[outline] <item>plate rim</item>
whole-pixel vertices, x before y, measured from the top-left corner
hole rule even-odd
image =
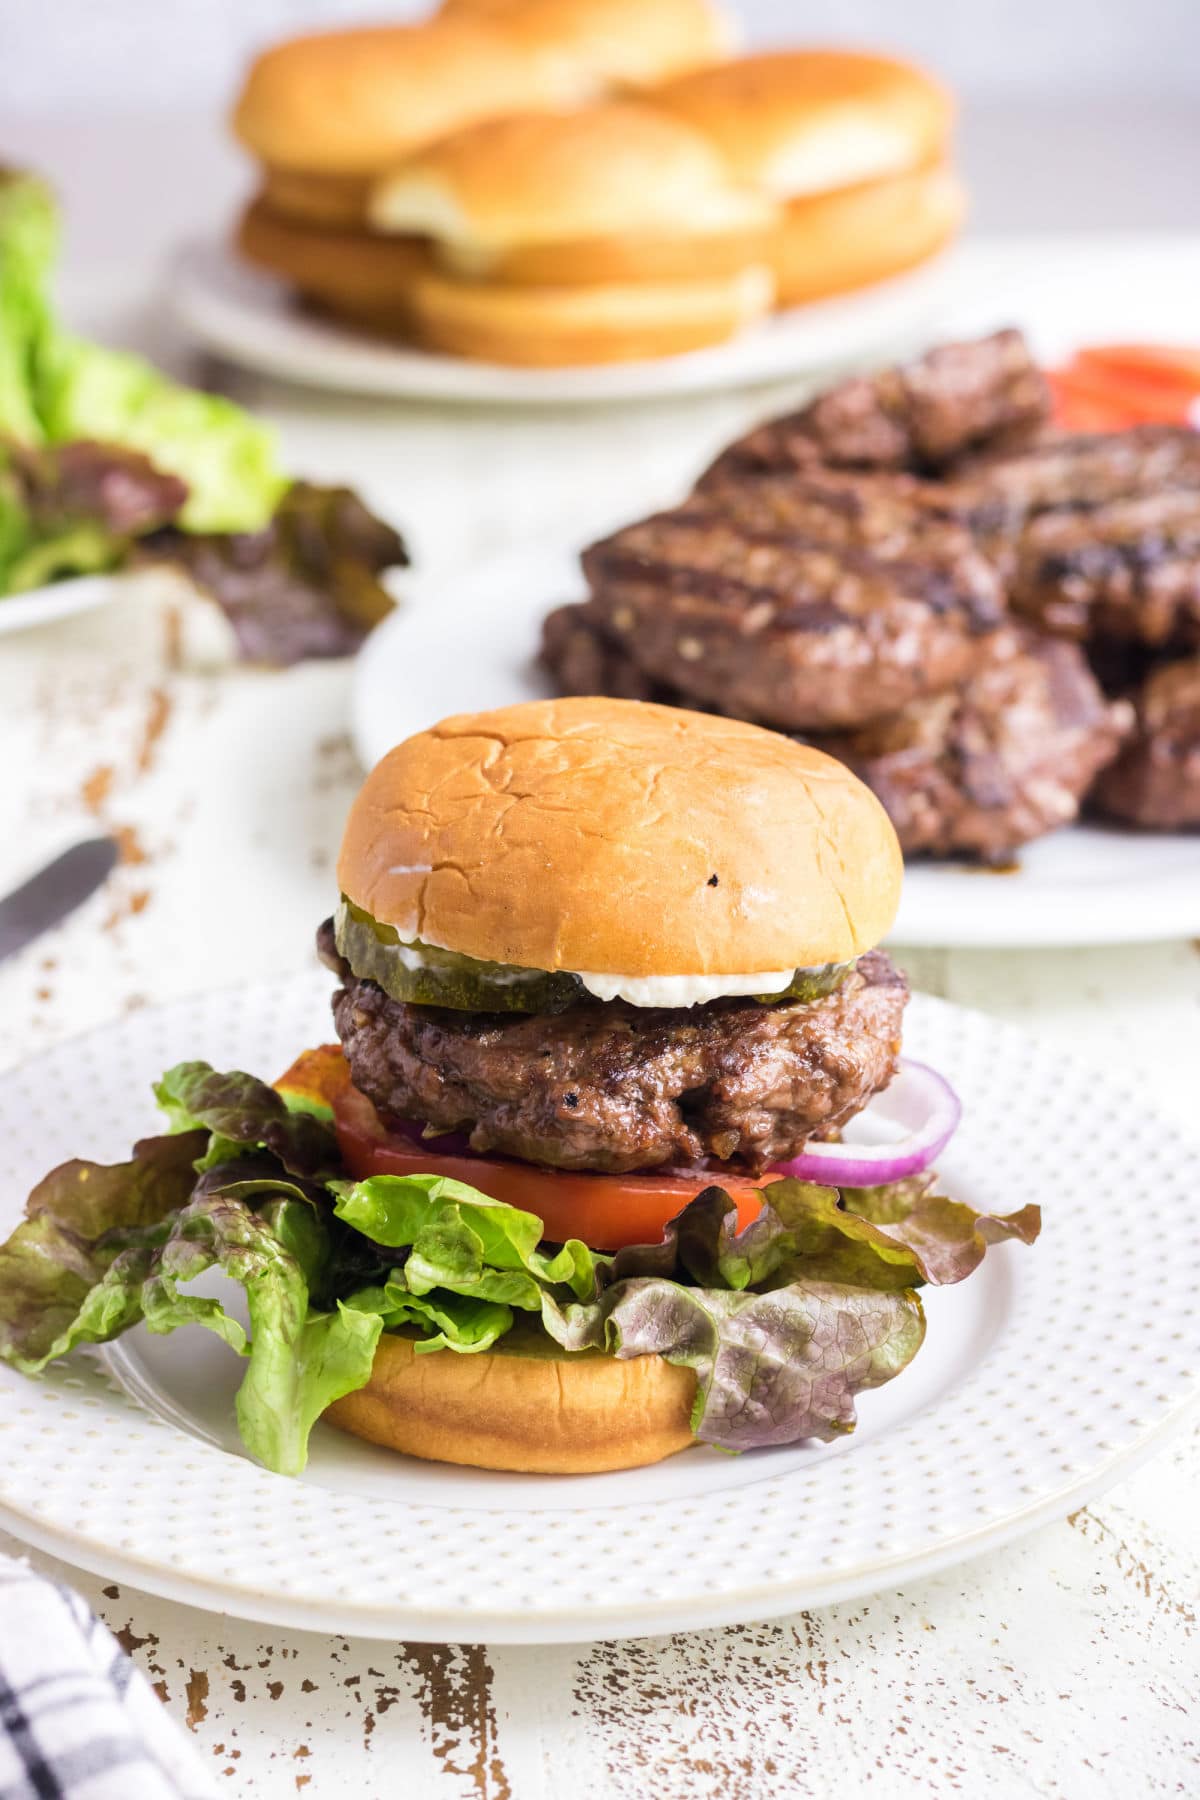
[[[213,233],[177,242],[167,263],[168,300],[179,322],[210,348],[239,365],[271,377],[332,393],[494,407],[628,405],[796,379],[869,354],[883,353],[915,332],[926,334],[952,305],[962,268],[962,244],[952,244],[928,262],[855,293],[778,314],[727,342],[664,358],[556,368],[495,364],[369,339],[331,321],[302,320],[303,329],[318,337],[310,351],[277,329],[288,317],[280,302],[287,284],[238,260],[224,235]],[[803,353],[804,325],[837,336],[838,310],[850,314],[845,347]],[[262,287],[262,301],[240,300],[231,283]],[[343,359],[340,374],[326,360]],[[239,334],[237,318],[249,329]]]
[[[722,1594],[614,1605],[593,1604],[585,1631],[564,1614],[419,1608],[339,1602],[341,1610],[230,1582],[173,1573],[166,1565],[120,1551],[94,1556],[90,1541],[64,1527],[47,1526],[0,1499],[0,1525],[15,1537],[95,1576],[120,1582],[164,1599],[274,1627],[353,1635],[383,1642],[399,1635],[414,1642],[481,1642],[508,1645],[575,1644],[647,1637],[776,1620],[796,1611],[839,1604],[900,1588],[969,1564],[1063,1518],[1106,1492],[1124,1474],[1134,1472],[1200,1415],[1199,1388],[1098,1469],[1073,1479],[1020,1511],[919,1552],[901,1552],[846,1571],[816,1572],[802,1582],[782,1577],[760,1587]]]

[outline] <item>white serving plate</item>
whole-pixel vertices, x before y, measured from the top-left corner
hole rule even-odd
[[[1021,850],[1016,870],[1001,875],[954,863],[910,864],[892,942],[914,945],[1022,948],[1154,941],[1200,935],[1200,834],[1152,834],[1079,826],[1055,833]],[[352,694],[351,720],[357,751],[368,768],[397,741],[449,714],[483,709],[550,694],[553,686],[535,661],[542,619],[554,605],[579,597],[581,584],[575,559],[535,549],[502,556],[449,585],[413,582],[411,598],[370,636],[359,655]]]
[[[964,1123],[941,1163],[945,1187],[971,1203],[1005,1210],[1039,1200],[1046,1222],[1037,1246],[999,1245],[962,1287],[925,1291],[929,1336],[913,1367],[883,1390],[860,1397],[860,1429],[846,1441],[731,1456],[696,1448],[651,1469],[580,1478],[491,1474],[405,1460],[318,1426],[308,1474],[294,1482],[263,1471],[241,1454],[231,1420],[238,1361],[200,1329],[155,1340],[139,1329],[108,1350],[56,1365],[34,1382],[0,1367],[0,1525],[77,1565],[173,1599],[274,1624],[406,1640],[548,1642],[655,1633],[758,1619],[906,1583],[984,1552],[1084,1503],[1145,1455],[1194,1409],[1200,1370],[1200,1237],[1178,1226],[1193,1211],[1200,1153],[1131,1096],[1124,1081],[1064,1062],[1058,1051],[986,1017],[918,996],[910,1008],[905,1047],[950,1075],[964,1100]],[[0,1230],[12,1229],[27,1189],[53,1159],[71,1152],[117,1159],[135,1136],[156,1127],[148,1083],[176,1059],[198,1056],[271,1074],[329,1032],[329,977],[316,973],[142,1010],[0,1078],[0,1132],[6,1147]]]
[[[856,359],[879,355],[930,329],[947,299],[953,255],[860,293],[777,314],[725,345],[649,361],[570,368],[530,369],[487,363],[387,343],[301,311],[286,285],[254,270],[219,241],[183,245],[171,264],[170,290],[175,310],[188,329],[211,350],[261,373],[339,392],[460,402],[523,405],[622,402],[736,387],[831,369]]]
[[[0,596],[0,635],[28,629],[96,608],[114,599],[126,577],[107,573],[62,580],[15,595]]]

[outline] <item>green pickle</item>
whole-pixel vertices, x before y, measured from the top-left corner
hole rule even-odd
[[[337,948],[359,978],[372,980],[391,997],[399,1001],[476,1012],[558,1014],[588,996],[577,975],[566,972],[550,972],[479,960],[417,941],[403,943],[394,927],[383,925],[344,897],[336,918]],[[854,964],[847,963],[797,970],[790,984],[778,993],[752,996],[762,1005],[784,1000],[813,1001],[830,993],[842,982]],[[404,952],[420,952],[420,965],[410,967]]]
[[[575,974],[530,970],[472,958],[415,941],[404,946],[394,928],[380,924],[352,903],[344,899],[336,920],[337,947],[358,977],[373,981],[395,1000],[473,1012],[560,1013],[587,995]],[[420,951],[421,966],[408,967],[400,949]]]

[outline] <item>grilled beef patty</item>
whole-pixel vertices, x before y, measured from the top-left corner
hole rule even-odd
[[[848,765],[875,791],[891,817],[906,856],[968,857],[992,863],[1009,859],[1022,844],[1076,819],[1083,799],[1098,771],[1111,762],[1133,722],[1128,702],[1106,699],[1080,650],[1070,643],[1010,630],[996,639],[989,663],[960,689],[917,704],[896,715],[854,732],[816,742]]]
[[[1145,828],[1169,830],[1200,828],[1200,657],[1164,665],[1149,676],[1136,697],[1137,729],[1133,740],[1117,760],[1102,774],[1091,797],[1096,808],[1109,817]]]
[[[802,469],[814,463],[856,468],[938,470],[980,444],[998,440],[1017,444],[1047,421],[1050,409],[1048,388],[1019,331],[1007,330],[974,342],[939,346],[911,363],[872,376],[851,378],[822,394],[801,411],[763,424],[729,447],[701,480],[701,485],[738,475]]]
[[[1110,501],[1088,511],[1053,510],[1032,520],[1021,537],[1011,601],[1016,609],[1055,634],[1080,641],[1131,640],[1152,646],[1178,645],[1182,650],[1200,646],[1200,489],[1168,489]]]
[[[673,687],[690,700],[792,731],[857,725],[966,678],[986,657],[986,638],[1004,619],[1004,594],[999,574],[961,525],[912,508],[907,524],[900,521],[900,501],[893,501],[891,522],[873,545],[845,543],[847,520],[823,538],[814,516],[808,536],[774,526],[753,527],[735,518],[716,495],[640,522],[585,550],[582,566],[592,589],[587,615],[652,681]],[[871,528],[861,516],[857,528],[864,538]]]
[[[484,1015],[401,1003],[352,974],[337,954],[330,923],[318,935],[318,949],[345,982],[333,1000],[334,1020],[356,1086],[371,1099],[384,1119],[416,1119],[445,1130],[469,1132],[472,1147],[558,1168],[615,1172],[692,1165],[710,1157],[753,1172],[797,1154],[809,1138],[847,1122],[891,1079],[895,1069],[908,984],[882,951],[864,956],[837,991],[813,1003],[722,1000],[691,1009],[654,1009],[588,1001],[557,1015]]]

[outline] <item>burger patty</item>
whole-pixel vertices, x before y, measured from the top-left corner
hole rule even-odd
[[[977,523],[1017,531],[1028,521],[1051,510],[1085,514],[1114,502],[1170,488],[1200,488],[1200,433],[1179,425],[1143,425],[1112,433],[1048,434],[1022,448],[992,447],[950,469],[947,498],[960,515],[970,515]]]
[[[765,423],[729,447],[702,479],[701,485],[739,474],[794,470],[816,462],[849,467],[891,469],[939,469],[978,445],[994,441],[1017,442],[1041,426],[1050,414],[1049,391],[1019,331],[1005,330],[978,341],[940,346],[909,364],[843,382],[824,393],[799,412]]]
[[[417,1120],[445,1131],[469,1132],[472,1147],[562,1169],[616,1172],[696,1165],[710,1157],[752,1173],[797,1154],[809,1138],[844,1124],[887,1084],[895,1070],[908,984],[884,952],[863,956],[840,987],[822,1000],[764,1005],[750,999],[720,1001],[692,1009],[656,1009],[586,1001],[558,1015],[483,1015],[395,1002],[373,983],[353,976],[334,949],[331,924],[317,936],[321,955],[344,976],[333,1003],[335,1025],[356,1087],[371,1099],[384,1120]]]
[[[1006,860],[1023,844],[1076,819],[1084,797],[1099,771],[1112,761],[1133,723],[1128,702],[1107,700],[1078,646],[1030,633],[1008,631],[996,641],[990,662],[960,689],[920,703],[854,733],[817,740],[819,746],[848,764],[875,792],[890,815],[905,854],[972,858],[993,863]]]
[[[1091,799],[1099,811],[1115,819],[1148,829],[1178,830],[1200,827],[1200,657],[1164,665],[1149,676],[1136,698],[1137,730],[1132,742],[1099,779]]]
[[[690,700],[791,731],[849,726],[894,710],[966,677],[986,657],[986,639],[1004,618],[1004,591],[997,570],[958,523],[915,514],[900,534],[903,550],[892,556],[882,547],[829,542],[774,528],[754,529],[723,511],[719,500],[695,502],[640,522],[585,551],[582,564],[592,589],[587,616],[605,635],[626,646],[628,656],[651,680],[673,687]]]
[[[1200,647],[1200,487],[1168,489],[1111,501],[1085,512],[1054,510],[1032,520],[1021,537],[1012,596],[1014,608],[1057,635],[1088,641],[1097,638],[1130,639],[1156,647],[1174,643],[1184,648]]]

